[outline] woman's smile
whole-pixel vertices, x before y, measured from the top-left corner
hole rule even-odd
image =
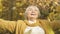
[[[35,13],[31,13],[31,16],[37,15]]]

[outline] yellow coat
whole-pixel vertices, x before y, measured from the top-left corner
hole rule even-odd
[[[45,30],[46,34],[54,34],[54,33],[50,26],[48,21],[44,20],[36,20],[38,21],[34,24],[29,24],[27,20],[23,20],[13,21],[8,21],[0,19],[0,33],[3,29],[3,31],[7,30],[14,34],[23,34],[26,27],[27,26],[31,26],[31,27],[39,25],[40,26]]]

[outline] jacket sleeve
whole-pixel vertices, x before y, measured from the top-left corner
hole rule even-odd
[[[2,31],[6,31],[7,30],[11,32],[13,32],[15,28],[16,24],[16,22],[14,21],[9,21],[1,19],[0,20],[0,33]]]

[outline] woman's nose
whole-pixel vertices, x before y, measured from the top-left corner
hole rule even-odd
[[[32,14],[33,13],[36,11],[32,10]]]

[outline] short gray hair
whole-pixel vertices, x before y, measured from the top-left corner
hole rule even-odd
[[[35,11],[36,9],[38,13],[38,17],[40,17],[40,15],[41,15],[39,10],[37,6],[35,6],[31,5],[33,6],[28,6],[26,9],[25,13],[24,14],[25,18],[27,18],[27,14],[28,10],[32,9],[32,7]]]

